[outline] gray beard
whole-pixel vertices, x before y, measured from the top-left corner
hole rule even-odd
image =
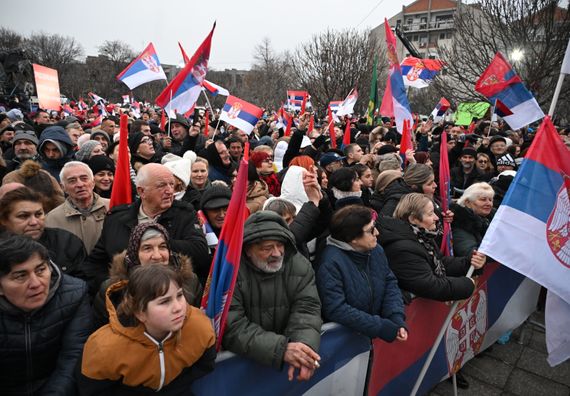
[[[278,258],[270,257],[271,263],[269,263],[269,260],[265,261],[266,260],[261,260],[256,257],[250,256],[249,258],[256,268],[257,268],[263,272],[268,273],[273,273],[277,272],[281,269],[283,262],[283,256]]]

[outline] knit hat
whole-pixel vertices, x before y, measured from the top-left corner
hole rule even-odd
[[[136,133],[129,136],[128,139],[128,143],[130,151],[132,155],[136,155],[138,148],[138,147],[141,143],[142,139],[146,137],[146,135],[141,132],[136,132]]]
[[[115,166],[114,161],[110,158],[104,155],[97,155],[87,160],[87,164],[90,168],[94,174],[104,170],[111,171],[114,175],[115,171]]]
[[[215,209],[227,206],[229,205],[232,193],[231,189],[229,187],[220,185],[213,185],[213,186],[205,190],[200,201],[200,205],[201,209]]]
[[[97,131],[93,131],[90,136],[91,136],[91,140],[94,140],[95,136],[100,135],[104,137],[107,141],[109,143],[111,143],[111,140],[107,132],[106,132],[102,130],[95,130]]]
[[[260,168],[264,160],[266,160],[272,156],[267,152],[263,151],[254,151],[251,155],[250,159],[253,164],[254,164],[256,168]]]
[[[423,164],[410,164],[404,173],[404,180],[409,186],[414,187],[420,189],[422,185],[426,183],[431,176],[433,176],[433,172],[432,168],[427,165]]]
[[[377,155],[382,155],[390,153],[394,153],[398,151],[396,147],[388,144],[380,147],[377,152],[379,154]]]
[[[492,137],[491,138],[489,141],[489,147],[491,147],[495,142],[500,141],[505,142],[503,143],[507,144],[507,142],[506,138],[500,135],[496,135]]]
[[[402,178],[402,172],[399,170],[386,170],[379,175],[376,181],[375,191],[381,192],[396,179]]]
[[[471,156],[475,158],[477,157],[477,151],[472,147],[464,147],[461,152],[461,156]]]
[[[30,141],[36,145],[37,146],[39,141],[34,131],[32,131],[22,130],[15,133],[15,135],[11,142],[13,146],[15,142],[19,140],[26,140]]]
[[[165,126],[165,130],[168,130],[169,126],[167,125],[170,123],[177,123],[183,126],[188,130],[190,129],[190,124],[188,120],[180,114],[177,114],[175,119],[169,119],[168,123]]]
[[[94,148],[98,145],[100,145],[100,142],[94,140],[90,140],[82,144],[81,148],[75,153],[75,158],[79,161],[85,162],[89,160],[91,158],[91,154]]]
[[[6,113],[7,117],[12,121],[23,120],[24,117],[22,111],[19,109],[12,109]]]
[[[189,185],[190,181],[191,170],[192,162],[188,159],[183,158],[175,156],[179,158],[177,159],[164,161],[164,156],[161,162],[166,167],[179,179],[183,182],[186,187]],[[173,154],[166,154],[174,156]]]
[[[128,273],[135,266],[141,265],[139,258],[138,253],[140,247],[141,241],[143,235],[147,230],[152,229],[156,230],[163,235],[167,245],[169,251],[170,251],[169,236],[168,231],[161,225],[157,223],[153,222],[146,222],[137,225],[132,231],[130,235],[127,249],[127,253],[125,257],[125,261]]]
[[[514,168],[516,168],[516,164],[514,160],[511,155],[512,154],[507,153],[497,159],[497,166],[510,166]]]
[[[330,164],[334,162],[341,161],[345,158],[337,153],[333,152],[327,152],[322,155],[319,162],[322,167],[325,167]]]

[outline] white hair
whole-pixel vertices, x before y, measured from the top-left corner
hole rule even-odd
[[[170,169],[163,165],[154,163],[150,163],[142,166],[138,171],[135,178],[135,183],[136,187],[143,187],[147,185],[149,179],[157,170],[161,169],[165,170],[172,175],[173,175]]]
[[[74,167],[83,167],[87,172],[91,180],[95,179],[92,171],[90,167],[86,164],[82,162],[78,161],[71,161],[66,163],[65,163],[60,172],[59,175],[60,180],[62,184],[65,184],[65,174],[67,169]]]
[[[474,202],[482,196],[492,198],[494,197],[494,191],[492,187],[488,183],[484,182],[478,182],[480,183],[475,183],[468,187],[464,192],[457,202],[458,205],[465,207],[465,201]]]

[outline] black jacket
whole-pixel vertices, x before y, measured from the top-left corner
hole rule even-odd
[[[464,190],[476,182],[489,181],[489,176],[482,173],[475,165],[473,170],[469,174],[465,174],[462,166],[460,165],[451,169],[450,175],[451,183],[451,191],[454,196],[458,197],[462,195]]]
[[[416,236],[408,223],[394,218],[380,216],[378,220],[378,229],[380,230],[379,241],[383,246],[391,268],[398,279],[399,287],[406,292],[403,297],[409,302],[411,292],[415,296],[442,301],[465,299],[471,295],[474,289],[474,284],[470,279],[464,276],[468,271],[470,263],[468,257],[440,257],[446,270],[446,276],[442,277],[435,275],[435,264],[427,249],[419,243]],[[436,246],[436,251],[439,256],[439,248]]]
[[[57,228],[50,228],[46,227],[39,241],[43,245],[48,249],[50,258],[65,274],[83,279],[85,278],[85,274],[83,270],[83,263],[87,255],[86,249],[82,240],[71,232]]]
[[[84,267],[89,283],[91,293],[95,294],[98,290],[99,286],[109,275],[109,270],[113,256],[127,248],[131,231],[138,223],[138,215],[141,202],[140,200],[132,204],[114,207],[105,218],[101,236],[93,250],[86,260]],[[169,233],[171,247],[173,251],[189,256],[192,261],[195,272],[200,276],[208,273],[210,265],[206,240],[204,235],[197,223],[196,213],[192,205],[179,201],[174,201],[171,207],[158,217],[157,222],[165,227]]]
[[[471,255],[472,251],[480,245],[492,218],[494,212],[487,218],[476,215],[470,208],[463,207],[453,203],[450,208],[454,214],[454,219],[452,223],[453,241],[453,248],[455,256],[467,256]]]
[[[403,178],[398,178],[391,183],[381,192],[375,191],[370,199],[370,205],[378,214],[388,216],[393,216],[394,211],[401,198],[405,195],[414,192],[410,186],[404,182]]]
[[[86,284],[81,280],[65,275],[52,266],[52,275],[48,299],[43,307],[31,312],[23,312],[7,301],[4,297],[0,297],[0,379],[2,395],[75,395],[75,382],[73,378],[74,369],[84,344],[92,329],[92,320]]]

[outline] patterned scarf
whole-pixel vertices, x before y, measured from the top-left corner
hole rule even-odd
[[[446,273],[445,268],[439,256],[437,251],[437,247],[434,240],[439,234],[438,230],[434,231],[429,231],[422,227],[419,227],[411,223],[410,225],[419,243],[426,249],[428,253],[431,257],[433,261],[435,266],[434,271],[435,275],[439,277],[445,277]]]

